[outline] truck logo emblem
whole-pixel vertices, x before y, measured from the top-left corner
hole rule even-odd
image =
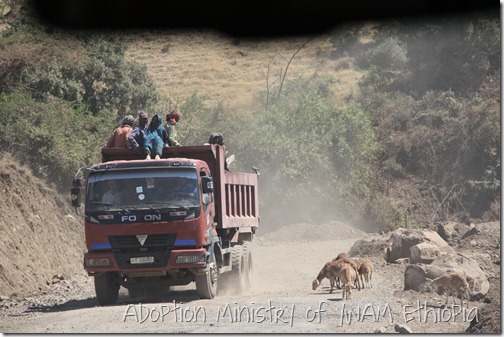
[[[143,246],[145,242],[147,239],[148,235],[136,235],[137,238],[141,246]]]

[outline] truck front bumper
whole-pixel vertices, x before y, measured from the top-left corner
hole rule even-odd
[[[152,271],[163,271],[173,269],[198,269],[205,268],[207,261],[207,253],[205,248],[191,249],[172,250],[161,253],[144,253],[128,254],[114,253],[111,251],[89,252],[85,253],[84,258],[84,268],[88,273],[111,271],[121,272]]]

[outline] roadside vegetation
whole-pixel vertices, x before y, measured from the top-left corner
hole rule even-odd
[[[353,27],[334,32],[332,57],[350,59],[363,74],[357,94],[344,106],[338,104],[329,86],[338,78],[321,76],[286,80],[285,73],[256,95],[262,100],[247,113],[236,110],[225,102],[208,104],[208,98],[196,88],[191,95],[181,98],[177,105],[185,114],[179,129],[183,144],[200,144],[209,134],[208,125],[224,133],[226,139],[234,139],[226,148],[238,158],[234,168],[250,172],[252,165],[260,168],[263,189],[260,196],[263,218],[274,219],[281,214],[283,222],[324,221],[338,216],[350,219],[368,229],[387,231],[401,226],[426,227],[448,220],[469,222],[499,220],[501,159],[500,136],[500,21],[498,12],[415,22],[411,20],[384,22],[377,26],[371,43],[361,44]],[[119,33],[112,35],[89,31],[70,34],[39,22],[24,0],[4,0],[0,5],[7,28],[0,33],[0,146],[65,194],[77,168],[100,161],[99,150],[125,113],[137,116],[140,109],[160,114],[170,108],[174,102],[159,95],[145,66],[125,58],[126,44]]]

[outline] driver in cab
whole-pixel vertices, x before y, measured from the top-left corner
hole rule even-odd
[[[117,205],[121,204],[121,195],[117,188],[117,182],[113,180],[108,180],[107,183],[108,191],[103,194],[102,199],[102,203],[106,204]]]
[[[173,187],[171,191],[172,194],[184,194],[193,197],[197,194],[197,185],[194,181],[194,179],[178,178],[176,178]]]

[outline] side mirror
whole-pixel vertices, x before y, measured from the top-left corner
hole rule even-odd
[[[75,187],[82,187],[82,178],[74,178],[72,182],[72,186]]]
[[[213,181],[211,177],[207,176],[203,176],[202,178],[201,176],[202,182],[202,189],[203,193],[212,193],[213,191]]]
[[[71,198],[72,206],[77,208],[81,206],[81,202],[82,196],[80,192],[80,187],[73,187],[71,190]]]

